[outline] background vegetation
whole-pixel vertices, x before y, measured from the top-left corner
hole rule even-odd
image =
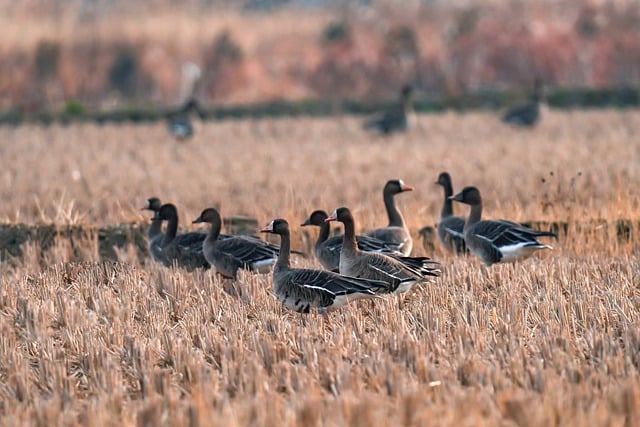
[[[481,2],[453,1],[285,1],[230,2],[186,0],[179,3],[157,0],[135,3],[120,0],[0,2],[0,24],[4,30],[0,46],[0,110],[26,112],[45,110],[61,111],[68,102],[75,99],[93,111],[176,104],[185,96],[181,73],[183,62],[195,62],[203,72],[194,94],[207,105],[244,105],[281,100],[370,101],[393,98],[401,85],[411,81],[419,90],[419,98],[435,99],[454,98],[486,88],[524,92],[529,89],[535,76],[541,77],[552,89],[583,87],[608,88],[636,88],[640,80],[640,10],[637,0],[606,2],[587,0],[552,0],[509,2],[488,0]]]

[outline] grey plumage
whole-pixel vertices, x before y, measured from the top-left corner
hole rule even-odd
[[[402,88],[399,102],[387,111],[368,120],[364,124],[365,129],[373,130],[385,135],[397,132],[403,132],[407,130],[409,125],[408,116],[412,107],[411,103],[413,90],[411,86],[407,85]]]
[[[314,246],[314,252],[318,260],[324,268],[331,271],[338,272],[339,268],[340,253],[343,243],[344,235],[329,237],[330,231],[330,224],[324,221],[328,216],[326,212],[318,210],[313,212],[310,216],[301,226],[306,226],[313,225],[319,227],[320,231],[316,242]],[[365,251],[380,252],[401,255],[400,248],[397,244],[382,241],[373,237],[358,235],[356,239],[359,249]]]
[[[482,200],[479,190],[474,187],[465,187],[461,192],[450,199],[470,205],[471,209],[464,226],[464,236],[466,245],[469,250],[488,266],[500,262],[511,262],[527,258],[537,250],[546,249],[552,249],[552,247],[538,242],[536,237],[547,236],[557,239],[557,235],[551,232],[533,230],[516,223],[504,220],[481,220],[482,210]]]
[[[277,246],[251,236],[227,236],[223,239],[219,239],[222,222],[219,212],[211,207],[203,211],[192,223],[200,223],[205,222],[211,224],[210,230],[202,244],[203,253],[206,260],[217,272],[226,277],[236,278],[239,268],[258,272],[267,272],[275,262],[279,251]]]
[[[340,221],[345,227],[344,242],[340,256],[340,273],[356,277],[393,282],[398,281],[400,282],[395,291],[399,293],[409,290],[413,285],[431,281],[433,277],[438,277],[441,271],[436,267],[438,263],[426,257],[397,257],[381,253],[359,251],[355,241],[355,222],[351,213],[348,208],[342,207],[333,212],[326,221]]]
[[[444,200],[440,218],[437,228],[438,239],[445,249],[456,254],[462,254],[466,253],[466,248],[463,231],[465,222],[464,218],[453,215],[453,210],[452,201],[450,198],[453,194],[453,188],[450,175],[446,172],[442,172],[439,176],[436,184],[441,185],[444,191]]]
[[[313,309],[323,312],[338,308],[350,302],[360,299],[377,297],[377,295],[391,292],[399,283],[398,281],[390,282],[354,278],[324,270],[290,268],[290,234],[288,222],[283,219],[276,219],[260,231],[278,234],[281,238],[280,253],[273,271],[273,281],[274,291],[279,301],[287,308],[302,313],[308,313]]]
[[[151,220],[151,224],[148,230],[148,249],[151,256],[155,261],[161,262],[162,254],[162,241],[164,237],[162,230],[162,226],[163,220],[159,218],[156,218],[156,212],[159,211],[162,205],[161,201],[156,197],[152,197],[147,200],[145,206],[140,210],[149,210],[153,212],[154,216]]]
[[[540,104],[542,96],[542,84],[540,80],[536,80],[534,83],[534,91],[531,100],[525,104],[517,105],[511,108],[503,115],[502,120],[505,123],[517,126],[526,127],[532,127],[538,123],[540,119]]]
[[[397,245],[404,256],[410,255],[413,247],[413,240],[402,215],[395,205],[394,196],[405,191],[412,191],[413,187],[407,185],[400,179],[390,180],[385,184],[383,190],[383,199],[388,217],[388,226],[375,229],[365,232],[365,236],[370,236],[388,243]]]
[[[191,117],[192,113],[196,113],[202,120],[203,115],[198,102],[194,99],[189,99],[177,113],[171,115],[168,119],[167,126],[170,133],[178,140],[186,140],[193,136],[194,130]]]
[[[168,221],[167,229],[163,236],[160,246],[158,261],[167,266],[175,265],[188,270],[193,270],[197,268],[209,269],[209,264],[204,257],[202,249],[202,244],[207,235],[202,233],[190,232],[177,235],[178,223],[178,216],[176,207],[172,204],[164,204],[156,213],[153,218]]]

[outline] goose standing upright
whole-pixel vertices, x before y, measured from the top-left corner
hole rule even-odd
[[[488,266],[500,262],[511,262],[527,258],[537,251],[544,249],[552,249],[552,247],[538,242],[536,238],[542,236],[549,236],[557,239],[557,235],[551,232],[533,230],[516,223],[504,220],[481,220],[482,210],[482,200],[479,190],[475,187],[465,187],[459,194],[449,197],[453,200],[470,205],[471,209],[464,226],[464,237],[467,248]]]
[[[395,180],[389,180],[385,185],[383,189],[383,198],[389,221],[388,226],[368,231],[365,235],[376,238],[385,242],[399,245],[400,251],[406,256],[410,255],[413,247],[413,240],[402,215],[395,204],[394,196],[405,191],[412,191],[413,187],[407,185],[400,179]]]
[[[356,243],[354,218],[348,208],[343,207],[336,209],[325,221],[338,221],[343,223],[345,231],[343,244],[340,255],[340,270],[341,274],[368,279],[388,281],[391,283],[396,281],[400,282],[395,292],[400,293],[408,291],[414,285],[418,283],[430,282],[432,277],[438,277],[440,272],[437,267],[438,263],[426,257],[396,257],[381,253],[360,251]]]
[[[466,250],[463,231],[465,222],[464,218],[453,215],[453,210],[452,201],[450,198],[453,194],[453,188],[450,175],[446,172],[442,172],[439,176],[436,184],[442,186],[444,190],[444,201],[439,222],[437,228],[438,239],[445,249],[456,254],[464,254]]]
[[[181,73],[179,102],[182,106],[177,113],[169,115],[167,124],[169,132],[179,141],[183,141],[191,137],[194,133],[194,128],[192,119],[195,114],[202,120],[204,117],[199,104],[194,96],[197,82],[199,81],[202,75],[200,67],[192,62],[185,62],[181,68]]]
[[[176,265],[189,270],[193,270],[197,268],[209,268],[209,264],[204,257],[202,249],[203,243],[206,237],[204,233],[193,232],[177,235],[178,223],[178,214],[175,205],[171,204],[164,204],[156,213],[154,218],[162,220],[168,221],[168,225],[161,242],[160,255],[159,261],[166,266]]]
[[[155,197],[147,198],[146,205],[140,210],[149,210],[154,212],[154,217],[151,218],[151,224],[148,230],[148,250],[152,257],[156,261],[161,261],[162,253],[162,246],[161,244],[164,236],[162,232],[162,219],[156,217],[156,213],[160,210],[162,204],[159,198]]]
[[[177,113],[170,116],[167,124],[169,132],[179,141],[183,141],[190,138],[194,133],[194,128],[191,116],[195,113],[201,119],[203,118],[203,114],[199,106],[199,103],[194,99],[189,99]]]
[[[215,208],[209,208],[202,211],[201,215],[192,222],[195,223],[210,223],[210,230],[202,244],[202,248],[205,259],[222,276],[235,279],[239,268],[262,273],[268,271],[277,259],[279,248],[275,245],[269,243],[252,236],[228,236],[224,239],[219,239],[222,223],[221,216]]]
[[[320,210],[315,210],[301,226],[308,226],[313,225],[319,227],[320,231],[316,242],[314,246],[314,252],[318,260],[324,268],[331,271],[338,272],[339,268],[340,253],[343,243],[344,236],[339,236],[329,237],[330,231],[330,224],[324,220],[328,217],[327,212]],[[358,235],[356,239],[359,249],[365,251],[380,252],[401,255],[399,245],[382,241],[373,237]]]
[[[381,134],[386,135],[396,132],[403,132],[407,130],[409,126],[409,122],[408,117],[412,109],[412,99],[413,89],[410,85],[406,85],[401,89],[399,103],[384,113],[367,120],[364,124],[364,128],[374,130]]]
[[[517,126],[526,127],[532,127],[538,123],[540,119],[540,105],[543,95],[543,88],[542,83],[538,78],[534,82],[534,91],[530,102],[512,107],[503,115],[502,120],[505,123]]]
[[[273,281],[274,291],[277,297],[285,307],[300,313],[309,313],[313,307],[322,313],[328,310],[336,309],[358,299],[372,298],[378,295],[392,292],[398,285],[399,281],[392,282],[362,279],[355,278],[324,270],[291,268],[290,261],[290,233],[288,221],[282,219],[275,219],[260,231],[280,235],[281,241],[279,255],[273,271]]]

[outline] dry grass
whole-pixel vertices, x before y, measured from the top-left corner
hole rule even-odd
[[[138,262],[134,252],[121,252],[122,263],[69,263],[73,252],[63,240],[42,256],[36,246],[27,247],[24,258],[2,266],[0,273],[0,425],[357,425],[636,425],[640,420],[639,352],[640,261],[636,242],[619,242],[608,227],[576,227],[593,219],[638,218],[639,112],[550,112],[537,129],[522,132],[501,126],[493,116],[482,114],[419,117],[418,129],[383,141],[362,132],[355,118],[206,123],[191,142],[177,146],[161,126],[110,126],[0,128],[3,160],[0,217],[10,222],[103,223],[143,220],[137,209],[148,195],[157,195],[178,205],[184,222],[209,204],[220,206],[224,214],[249,214],[264,222],[281,215],[297,225],[314,208],[332,209],[344,203],[356,209],[361,229],[384,223],[380,189],[387,178],[401,177],[418,190],[397,198],[413,231],[435,222],[442,194],[433,183],[441,169],[451,171],[456,188],[472,183],[484,190],[487,217],[570,220],[569,235],[561,236],[555,250],[515,265],[498,265],[488,270],[472,259],[454,259],[438,250],[432,255],[443,262],[444,275],[436,284],[407,296],[351,306],[332,314],[330,324],[283,310],[271,293],[271,277],[246,275],[239,280],[243,295],[234,298],[222,291],[222,283],[208,273],[184,273]],[[294,226],[297,247],[304,243],[300,229]],[[98,259],[87,243],[86,260]]]

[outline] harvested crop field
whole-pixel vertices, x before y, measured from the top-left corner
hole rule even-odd
[[[139,254],[136,243],[115,249],[117,262],[102,260],[95,233],[49,240],[45,249],[33,239],[20,242],[20,252],[5,254],[0,271],[0,425],[329,425],[595,425],[628,426],[640,424],[640,261],[637,241],[640,170],[640,111],[549,111],[534,130],[510,129],[489,113],[421,115],[412,131],[386,139],[363,132],[360,117],[303,118],[202,123],[193,140],[180,144],[168,136],[164,124],[1,127],[0,222],[10,224],[98,227],[148,222],[149,214],[138,211],[148,196],[177,204],[184,229],[207,206],[217,206],[224,216],[242,215],[256,218],[260,226],[280,216],[292,223],[294,249],[309,251],[316,231],[298,227],[312,210],[348,206],[354,211],[359,231],[386,223],[381,191],[386,179],[400,178],[417,189],[396,198],[415,239],[413,255],[428,255],[442,262],[443,275],[434,283],[404,295],[353,304],[329,314],[328,322],[313,313],[305,317],[282,308],[271,291],[271,275],[241,274],[233,296],[223,290],[226,284],[209,272],[188,272],[160,267]],[[434,181],[444,169],[451,173],[455,190],[474,184],[482,190],[487,218],[567,223],[553,249],[521,262],[487,268],[472,256],[459,258],[419,244],[418,229],[437,222],[443,194]],[[319,266],[312,257],[295,257],[297,266]],[[465,215],[468,207],[457,204],[456,213]],[[621,237],[619,219],[629,225]]]

